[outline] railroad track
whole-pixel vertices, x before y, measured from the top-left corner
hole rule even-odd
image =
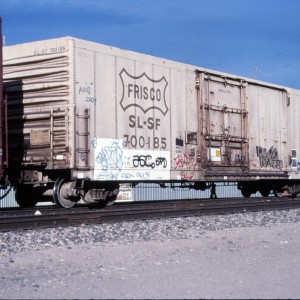
[[[109,222],[126,221],[141,219],[147,219],[186,216],[196,216],[212,214],[223,214],[253,211],[300,208],[300,199],[279,198],[270,198],[255,198],[215,199],[162,201],[158,201],[134,203],[120,203],[110,207],[102,208],[78,206],[77,208],[67,210],[54,207],[37,207],[33,209],[16,209],[10,210],[6,209],[0,211],[0,231],[26,230],[27,229],[64,226],[74,226],[82,224],[101,223]],[[41,213],[36,215],[37,210]]]

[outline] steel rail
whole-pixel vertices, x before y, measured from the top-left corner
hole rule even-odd
[[[33,210],[14,210],[14,212],[5,211],[0,213],[0,232],[9,231],[51,227],[77,226],[81,224],[90,224],[99,223],[118,222],[147,219],[195,216],[219,214],[224,214],[256,211],[300,208],[300,203],[299,199],[292,199],[286,198],[282,199],[272,198],[267,199],[263,198],[231,199],[222,200],[218,199],[194,200],[159,201],[136,203],[124,203],[104,208],[78,207],[75,209],[66,210],[62,209],[48,209],[43,211],[42,206]],[[33,215],[37,209],[41,211],[42,215]]]

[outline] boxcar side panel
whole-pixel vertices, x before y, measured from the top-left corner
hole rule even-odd
[[[118,138],[121,142],[123,154],[123,169],[120,174],[122,179],[133,180],[170,180],[170,174],[170,97],[169,68],[161,65],[154,59],[149,60],[145,59],[140,60],[139,57],[126,59],[126,64],[122,58],[118,58],[116,70],[117,70],[116,78],[117,94],[116,109],[118,117],[117,123],[118,131]]]

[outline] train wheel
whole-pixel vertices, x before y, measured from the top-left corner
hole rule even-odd
[[[25,208],[34,207],[37,203],[38,202],[37,195],[33,192],[33,188],[32,185],[19,184],[16,188],[15,195],[15,199],[18,204],[21,208]]]
[[[270,190],[269,189],[261,188],[263,189],[259,189],[259,191],[263,198],[264,197],[268,197],[270,193]]]
[[[72,208],[76,203],[79,199],[80,198],[72,196],[72,191],[71,182],[67,182],[63,179],[59,178],[55,182],[53,189],[53,195],[54,201],[59,207],[66,208]]]
[[[241,195],[242,193],[243,197],[248,198],[250,197],[252,193],[250,192],[252,191],[246,188],[242,188],[241,191]]]

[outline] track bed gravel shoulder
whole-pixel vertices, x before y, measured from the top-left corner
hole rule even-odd
[[[300,298],[300,210],[275,211],[214,216],[179,218],[140,221],[38,230],[30,230],[22,232],[8,232],[0,234],[1,241],[0,298],[30,299],[65,298],[156,298],[274,298]]]

